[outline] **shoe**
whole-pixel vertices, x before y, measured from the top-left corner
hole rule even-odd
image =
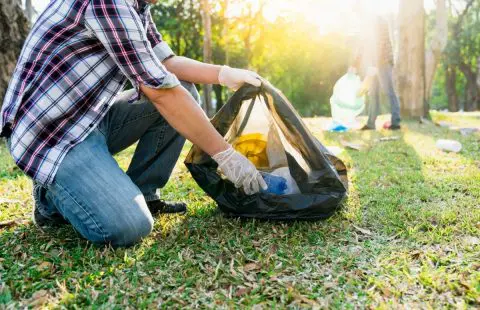
[[[36,182],[33,182],[33,189],[32,193],[34,204],[33,203],[32,219],[33,223],[39,228],[41,229],[49,227],[53,227],[68,223],[59,213],[57,213],[51,216],[47,216],[42,213],[42,211],[49,207],[42,201],[45,198],[46,190],[43,186]]]
[[[390,130],[399,130],[403,128],[399,125],[393,125],[390,123],[385,123],[385,125],[383,125],[383,129]]]
[[[359,129],[361,130],[360,131],[376,130],[374,129],[376,128],[372,128],[367,125],[365,125]]]
[[[147,203],[148,207],[153,216],[154,215],[169,213],[169,214],[176,213],[185,213],[187,210],[187,204],[182,202],[169,202],[162,200],[156,200],[148,202]]]

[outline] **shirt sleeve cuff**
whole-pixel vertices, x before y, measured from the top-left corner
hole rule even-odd
[[[165,41],[163,41],[153,47],[153,50],[158,59],[162,62],[168,58],[175,55],[175,54],[169,46]]]
[[[170,73],[169,73],[164,77],[163,82],[161,85],[156,85],[148,83],[142,83],[146,86],[150,88],[156,89],[173,88],[180,85],[180,81],[178,79],[174,74]],[[131,103],[142,99],[146,99],[146,98],[140,89],[140,83],[138,82],[134,82],[132,81],[133,86],[135,90],[135,93],[129,98],[128,102]]]

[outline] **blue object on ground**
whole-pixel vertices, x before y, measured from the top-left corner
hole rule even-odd
[[[349,128],[343,125],[339,124],[340,125],[332,126],[329,130],[329,131],[336,132],[344,132],[348,131]]]
[[[269,193],[277,195],[282,195],[286,193],[288,188],[287,184],[287,180],[285,178],[273,175],[268,173],[262,172],[261,173],[261,174],[268,186],[268,190],[261,190],[261,192],[265,193]]]

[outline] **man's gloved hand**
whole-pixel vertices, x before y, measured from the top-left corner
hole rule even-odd
[[[248,70],[232,68],[228,66],[222,66],[221,70],[220,70],[218,79],[221,85],[226,86],[231,89],[236,91],[237,90],[246,83],[250,84],[257,87],[261,86],[260,76],[256,73]]]
[[[219,153],[211,157],[217,162],[217,163],[221,172],[234,184],[237,189],[243,187],[244,192],[248,195],[251,195],[259,192],[261,187],[265,191],[268,187],[263,178],[256,168],[247,158],[236,151],[230,146],[227,150]]]

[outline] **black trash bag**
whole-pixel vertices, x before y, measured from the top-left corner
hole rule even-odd
[[[330,217],[341,205],[347,194],[347,171],[343,162],[329,153],[327,149],[311,134],[293,107],[281,92],[265,81],[260,88],[249,85],[244,86],[236,92],[228,102],[214,117],[211,122],[218,131],[228,142],[232,144],[251,127],[256,127],[253,131],[264,130],[262,131],[277,130],[276,134],[280,137],[282,153],[274,162],[282,162],[281,157],[286,158],[288,168],[301,193],[286,195],[276,195],[268,193],[261,193],[249,196],[244,193],[242,189],[237,189],[232,183],[221,176],[217,170],[218,166],[211,157],[196,146],[192,147],[185,161],[187,167],[198,184],[209,196],[215,200],[221,210],[228,216],[251,218],[283,220],[300,220],[323,219]],[[257,167],[261,171],[272,171],[275,167]],[[258,118],[261,113],[263,118]]]

